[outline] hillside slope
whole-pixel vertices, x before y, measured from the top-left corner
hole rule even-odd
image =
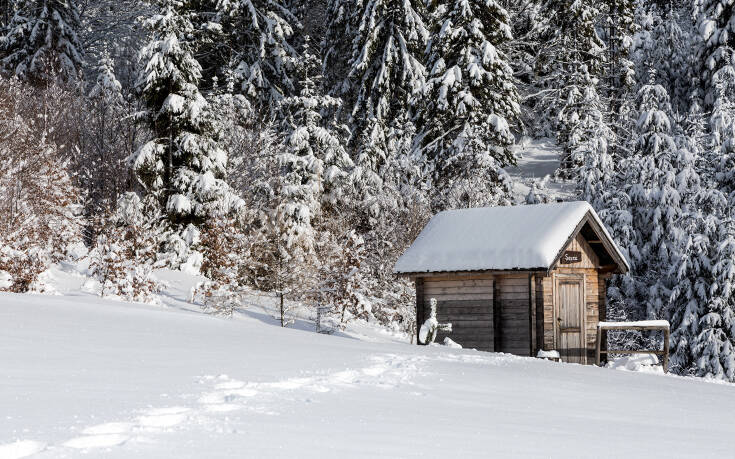
[[[155,307],[104,301],[88,295],[44,296],[1,294],[0,299],[0,408],[0,459],[31,456],[42,458],[81,457],[131,458],[324,457],[728,457],[735,447],[735,387],[693,379],[624,372],[467,350],[411,346],[378,331],[322,336],[307,330],[307,323],[297,323],[297,329],[280,329],[266,311],[252,308],[233,319],[216,318],[170,306]],[[169,301],[179,301],[174,291]]]

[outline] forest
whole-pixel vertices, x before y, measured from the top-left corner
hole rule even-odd
[[[619,320],[668,319],[671,323],[672,372],[735,381],[735,223],[730,212],[735,198],[735,17],[732,0],[0,0],[0,291],[44,292],[43,274],[51,265],[86,252],[101,294],[144,303],[161,288],[152,271],[160,266],[202,273],[208,280],[198,285],[191,299],[215,314],[231,314],[245,288],[272,293],[281,299],[281,324],[288,325],[288,305],[294,301],[330,306],[337,320],[365,319],[415,334],[413,285],[391,274],[394,263],[434,213],[451,208],[542,203],[553,199],[539,182],[523,200],[513,196],[509,168],[517,162],[514,146],[521,137],[556,139],[561,163],[555,178],[574,184],[578,197],[593,205],[630,261],[631,273],[613,278],[608,291],[608,317]]]

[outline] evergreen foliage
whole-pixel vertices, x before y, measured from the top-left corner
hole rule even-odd
[[[481,0],[458,0],[439,6],[435,14],[436,26],[428,46],[428,78],[420,93],[417,119],[419,148],[432,169],[436,195],[434,207],[440,209],[450,207],[492,204],[505,202],[509,188],[508,179],[501,167],[516,163],[510,147],[515,142],[509,125],[518,120],[520,108],[511,70],[500,47],[512,38],[507,13],[497,2]]]
[[[0,66],[7,74],[34,81],[42,81],[58,77],[64,80],[73,80],[79,78],[84,59],[84,51],[79,36],[81,24],[76,2],[69,0],[22,0],[16,6],[16,10],[4,36],[0,37]]]
[[[200,224],[210,216],[229,213],[236,210],[241,203],[224,180],[227,162],[227,153],[219,144],[221,129],[208,104],[197,88],[201,75],[201,67],[193,56],[193,27],[188,18],[190,12],[173,0],[163,0],[160,5],[162,11],[148,21],[153,40],[141,51],[142,70],[138,82],[138,88],[148,110],[148,118],[154,138],[142,146],[133,159],[133,167],[139,181],[150,196],[156,199],[165,211],[170,223],[183,227],[189,224]]]

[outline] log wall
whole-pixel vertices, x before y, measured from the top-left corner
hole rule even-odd
[[[499,351],[509,353],[528,356],[530,352],[531,340],[529,323],[530,297],[528,273],[519,273],[496,276],[500,316],[501,339]]]
[[[437,336],[436,342],[443,342],[446,335],[464,347],[487,351],[494,351],[494,319],[493,315],[494,293],[494,276],[480,276],[432,277],[423,279],[423,318],[418,324],[419,328],[430,312],[430,299],[434,297],[437,301],[437,318],[440,323],[451,323],[453,328],[451,333],[440,332]]]

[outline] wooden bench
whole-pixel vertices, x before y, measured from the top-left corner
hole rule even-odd
[[[658,356],[662,356],[664,373],[668,371],[670,325],[668,321],[664,320],[651,320],[649,321],[625,322],[599,322],[597,328],[596,357],[596,365],[601,365],[601,354],[610,354],[614,353],[627,354],[653,354]],[[610,330],[628,330],[651,331],[663,331],[664,335],[663,350],[650,350],[612,349],[602,350],[601,347],[603,336],[603,332]]]

